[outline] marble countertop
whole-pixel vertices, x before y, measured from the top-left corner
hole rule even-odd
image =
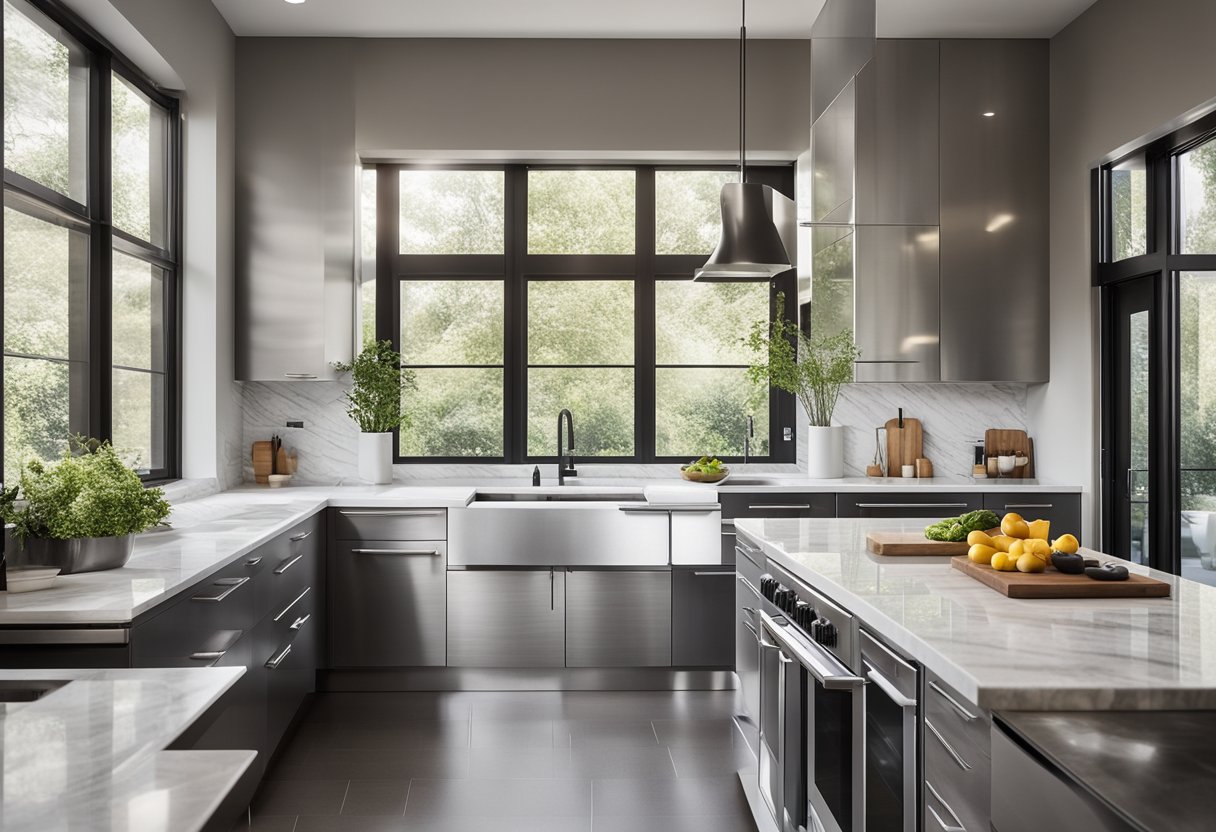
[[[1216,759],[1211,752],[1216,740],[1216,714],[1209,712],[1174,713],[1108,712],[1027,712],[1002,714],[1007,725],[1047,758],[1141,829],[1192,832],[1212,829],[1212,797],[1202,785],[1216,782]]]
[[[203,668],[191,669],[0,671],[0,686],[19,687],[24,683],[50,681],[68,683],[33,702],[0,706],[0,753],[4,760],[0,786],[0,828],[18,830],[140,830],[144,832],[187,832],[201,828],[257,755],[252,751],[168,751],[164,750],[218,700],[242,675],[244,668]]]
[[[854,614],[886,642],[936,672],[979,706],[996,710],[1199,710],[1216,708],[1216,588],[1136,565],[1128,568],[1172,584],[1172,597],[1157,599],[1010,599],[952,568],[947,558],[879,557],[866,551],[865,534],[872,530],[922,531],[924,522],[901,520],[809,520],[739,519],[735,528],[758,544],[769,557]],[[1083,550],[1088,556],[1111,559],[1090,550]]]

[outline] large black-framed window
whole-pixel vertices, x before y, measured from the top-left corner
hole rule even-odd
[[[4,0],[4,257],[2,322],[4,419],[0,432],[6,481],[14,478],[23,459],[58,457],[75,434],[110,440],[149,482],[177,477],[180,469],[179,348],[180,123],[178,98],[162,92],[85,24],[56,0]]]
[[[1182,128],[1093,171],[1095,285],[1100,287],[1102,334],[1102,466],[1103,544],[1118,553],[1164,570],[1216,584],[1216,114]]]
[[[709,285],[692,283],[692,271],[706,260],[718,233],[717,192],[738,173],[731,168],[700,165],[377,165],[364,167],[364,206],[375,205],[375,334],[399,347],[420,388],[405,397],[414,424],[397,442],[397,462],[498,461],[516,463],[550,461],[555,457],[557,413],[564,406],[574,410],[577,455],[591,462],[676,462],[707,453],[738,459],[748,414],[755,418],[752,460],[794,462],[795,406],[791,396],[750,385],[744,376],[748,357],[739,341],[751,320],[773,315],[777,293],[796,294],[794,271],[768,282]],[[792,194],[793,166],[749,168],[749,176]]]

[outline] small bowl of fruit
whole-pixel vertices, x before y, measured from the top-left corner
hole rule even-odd
[[[688,481],[702,483],[720,483],[730,475],[730,470],[717,457],[702,456],[701,458],[687,465],[681,467],[681,476]]]

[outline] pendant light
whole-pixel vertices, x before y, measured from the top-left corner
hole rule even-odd
[[[767,280],[792,268],[791,258],[777,225],[793,226],[794,202],[768,186],[746,182],[746,0],[742,0],[739,52],[739,157],[740,182],[724,184],[720,198],[722,221],[722,233],[717,247],[704,266],[694,271],[694,280],[703,282],[751,280]]]

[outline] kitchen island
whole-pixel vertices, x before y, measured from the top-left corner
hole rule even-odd
[[[866,551],[869,531],[921,531],[922,521],[859,519],[741,519],[735,522],[741,551],[762,570],[765,590],[756,614],[761,672],[767,647],[796,659],[798,642],[847,646],[836,657],[854,672],[864,709],[881,691],[909,709],[905,742],[923,747],[921,756],[905,747],[901,764],[923,788],[921,799],[910,790],[904,802],[918,806],[925,828],[999,829],[1004,832],[1038,828],[1157,829],[1166,817],[1174,830],[1208,829],[1206,787],[1198,779],[1167,791],[1147,785],[1174,782],[1185,772],[1210,784],[1211,768],[1196,751],[1216,741],[1216,633],[1209,624],[1216,615],[1216,589],[1130,563],[1129,570],[1170,583],[1170,598],[1012,600],[952,567],[948,557],[882,557]],[[838,605],[839,636],[781,639],[787,629],[806,636],[810,627],[792,627],[790,588],[822,618]],[[869,655],[893,654],[888,670],[866,657],[866,645],[878,643]],[[893,691],[890,680],[910,679],[912,686]],[[760,725],[771,724],[762,699]],[[1022,782],[1036,800],[1009,785]],[[760,742],[762,773],[766,746],[762,728]],[[1085,548],[1086,557],[1115,560]],[[1128,788],[1125,778],[1133,776],[1142,787]],[[1172,794],[1168,807],[1159,802],[1164,793]],[[855,630],[845,635],[843,619]]]

